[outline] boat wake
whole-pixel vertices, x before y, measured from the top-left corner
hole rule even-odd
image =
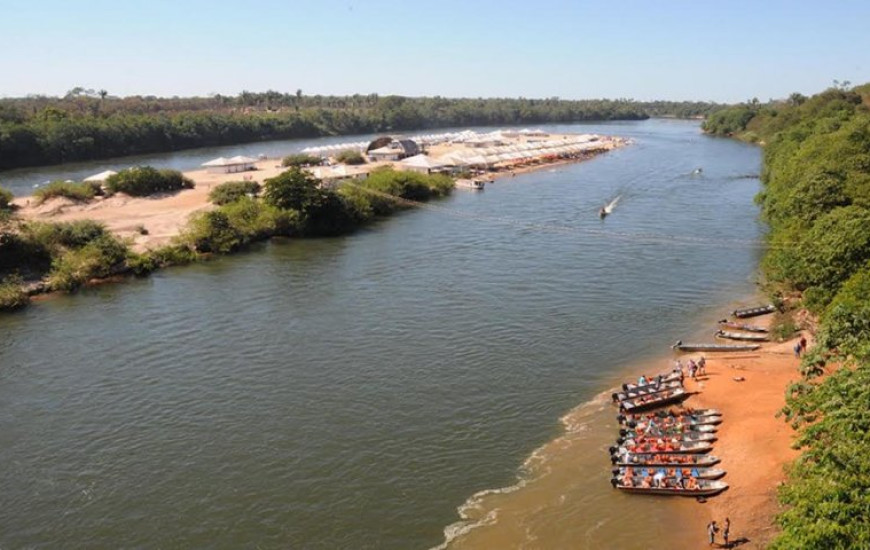
[[[605,206],[603,208],[604,214],[608,214],[612,213],[619,201],[621,197],[621,195],[619,195],[616,197]]]

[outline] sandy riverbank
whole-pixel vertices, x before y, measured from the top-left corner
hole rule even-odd
[[[713,518],[721,524],[727,516],[732,520],[730,541],[747,540],[738,547],[747,549],[764,548],[776,533],[774,517],[780,509],[776,497],[777,488],[785,479],[784,466],[800,454],[791,448],[794,432],[783,419],[776,416],[785,404],[785,390],[789,383],[800,379],[799,360],[794,354],[793,347],[800,335],[789,341],[780,343],[766,343],[755,353],[704,353],[707,360],[706,376],[696,381],[687,380],[686,387],[697,392],[685,404],[695,408],[718,408],[724,413],[724,421],[720,426],[714,453],[722,459],[720,467],[728,472],[724,479],[730,488],[701,506],[704,526]],[[753,324],[765,325],[766,319],[750,320]],[[687,354],[682,358],[697,357],[701,354]]]
[[[19,197],[14,201],[19,207],[18,213],[24,220],[37,220],[57,222],[90,219],[104,223],[110,230],[119,236],[131,240],[134,249],[140,251],[161,246],[167,243],[184,229],[191,215],[214,207],[208,200],[208,195],[212,188],[221,183],[249,178],[262,184],[266,179],[276,176],[285,170],[278,159],[266,159],[255,163],[256,170],[240,173],[209,173],[206,169],[184,172],[186,176],[194,181],[195,188],[171,194],[140,198],[118,195],[108,198],[98,198],[88,204],[81,204],[65,199],[53,199],[36,207],[31,197]],[[539,159],[536,163],[513,167],[499,165],[497,170],[487,172],[483,177],[491,182],[501,178],[537,170],[547,169],[563,164],[583,161],[599,153],[588,153],[573,159]],[[442,144],[431,147],[430,154],[435,158],[468,149],[463,144]],[[389,162],[374,162],[358,167],[353,167],[352,171],[364,173],[386,165],[401,169],[401,164]],[[600,142],[606,151],[625,145],[626,140],[605,138]],[[572,137],[566,134],[548,136],[549,141]],[[518,138],[516,144],[522,144],[522,140]],[[148,233],[143,235],[142,227]]]

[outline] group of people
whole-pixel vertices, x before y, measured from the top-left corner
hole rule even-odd
[[[707,531],[709,538],[709,544],[712,545],[716,544],[715,538],[717,533],[720,531],[720,527],[714,519],[707,527]],[[724,546],[728,547],[730,543],[729,540],[731,523],[730,518],[726,517],[724,522],[722,525],[721,530],[724,543]]]
[[[689,359],[685,368],[688,372],[690,378],[694,380],[699,376],[703,376],[706,375],[706,360],[704,356],[701,356],[697,362],[691,358]],[[674,372],[679,372],[681,376],[681,381],[682,381],[684,370],[684,366],[678,358],[674,365]]]
[[[670,438],[658,438],[648,439],[643,436],[638,436],[636,440],[630,440],[626,441],[626,447],[630,452],[639,453],[649,453],[674,452],[680,450],[681,446],[680,440],[676,437]]]

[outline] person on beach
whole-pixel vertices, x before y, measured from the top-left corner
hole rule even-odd
[[[711,546],[715,544],[715,535],[719,529],[715,520],[708,524],[707,529],[708,534],[709,538],[709,545]]]
[[[793,349],[794,349],[795,357],[800,358],[802,349],[800,342],[796,343]]]
[[[730,523],[730,519],[726,516],[723,528],[723,533],[722,531],[725,546],[728,547],[729,545]]]
[[[695,360],[690,359],[689,362],[688,371],[689,369],[689,375],[691,379],[695,380],[697,372],[697,364],[693,361]]]
[[[706,375],[706,360],[704,356],[701,356],[697,363],[698,365],[699,374]]]
[[[801,349],[802,352],[805,352],[807,348],[807,342],[806,338],[802,336],[799,342]]]

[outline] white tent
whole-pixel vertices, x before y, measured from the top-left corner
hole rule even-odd
[[[83,180],[85,182],[101,182],[105,181],[108,177],[116,174],[117,172],[111,170],[107,170],[88,177]]]
[[[403,168],[406,168],[412,171],[427,173],[431,172],[433,170],[437,170],[445,167],[445,164],[421,153],[414,156],[406,158],[400,162]]]
[[[210,161],[203,163],[202,166],[205,166],[209,172],[218,173],[225,173],[240,172],[254,169],[254,164],[257,160],[250,157],[242,156],[236,156],[228,159],[223,157],[219,157]]]

